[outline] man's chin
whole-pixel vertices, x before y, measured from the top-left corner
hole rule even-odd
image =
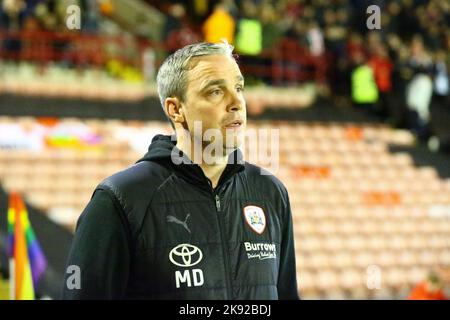
[[[228,139],[230,140],[229,142],[227,141],[225,142],[224,147],[227,151],[230,150],[232,152],[237,149],[241,147],[243,143],[244,138],[243,135],[235,135],[232,139]]]

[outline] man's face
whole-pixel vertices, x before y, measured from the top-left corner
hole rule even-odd
[[[244,80],[239,68],[233,58],[222,55],[212,55],[193,58],[190,62],[192,67],[188,72],[188,84],[183,105],[186,124],[192,136],[198,141],[202,140],[203,135],[207,129],[216,129],[221,132],[223,141],[223,147],[236,148],[242,143],[244,136],[244,131],[246,124],[246,107],[243,94]],[[201,121],[202,127],[202,131],[194,132],[194,122]],[[232,145],[225,145],[228,133],[228,141],[232,141]]]

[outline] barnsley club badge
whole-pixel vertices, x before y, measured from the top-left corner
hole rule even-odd
[[[256,233],[261,234],[264,232],[266,225],[266,218],[263,209],[259,207],[250,205],[243,208],[245,218],[247,223]]]

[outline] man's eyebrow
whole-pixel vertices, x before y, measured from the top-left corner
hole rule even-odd
[[[218,85],[223,85],[225,84],[225,80],[223,79],[218,79],[216,80],[211,80],[206,82],[206,84],[202,85],[201,90],[202,91],[211,86]]]

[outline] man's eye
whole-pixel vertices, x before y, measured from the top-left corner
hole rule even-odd
[[[244,91],[244,87],[240,86],[236,87],[236,90],[239,92],[243,92]]]
[[[209,94],[213,96],[216,96],[221,95],[222,91],[223,90],[217,89],[211,91],[210,92]]]

